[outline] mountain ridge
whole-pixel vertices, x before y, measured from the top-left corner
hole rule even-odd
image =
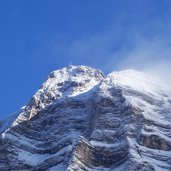
[[[1,134],[0,141],[0,170],[33,170],[62,171],[66,170],[71,171],[75,171],[102,170],[107,171],[142,170],[146,171],[157,170],[171,170],[171,157],[169,151],[171,151],[171,91],[169,87],[157,81],[147,74],[131,70],[110,73],[106,76],[99,70],[90,67],[82,66],[69,66],[56,71],[53,71],[35,94],[27,105],[21,109],[15,121]]]

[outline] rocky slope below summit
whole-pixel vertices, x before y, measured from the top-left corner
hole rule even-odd
[[[18,112],[16,118],[12,120],[1,129],[0,146],[0,170],[5,171],[69,171],[132,171],[167,171],[171,170],[171,92],[170,88],[146,74],[131,70],[118,72],[114,72],[106,76],[99,70],[84,66],[71,66],[55,71],[50,74],[45,82],[32,98],[29,103]]]

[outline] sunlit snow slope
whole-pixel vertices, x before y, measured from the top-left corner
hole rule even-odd
[[[110,73],[107,77],[99,70],[84,66],[70,66],[59,70],[55,71],[50,74],[47,79],[36,93],[31,99],[29,103],[16,114],[16,119],[7,119],[7,121],[0,122],[0,129],[1,133],[0,142],[0,170],[5,171],[66,171],[99,171],[167,171],[171,170],[171,89],[167,86],[147,74],[131,70]]]

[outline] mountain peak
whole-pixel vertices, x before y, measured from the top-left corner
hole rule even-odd
[[[42,92],[46,92],[50,91],[61,96],[65,94],[66,95],[72,93],[73,88],[77,89],[78,91],[79,87],[81,89],[80,85],[87,85],[87,88],[95,85],[101,81],[104,77],[104,75],[101,70],[96,69],[86,66],[81,65],[77,66],[70,65],[70,66],[62,68],[63,69],[56,70],[51,73],[36,94],[36,95],[40,97],[41,96],[40,93]]]
[[[98,84],[100,83],[100,81],[104,78],[104,74],[100,70],[85,66],[81,65],[77,66],[70,65],[70,66],[62,68],[63,69],[56,70],[51,73],[46,80],[32,98],[28,105],[31,111],[35,111],[34,110],[35,107],[39,106],[40,110],[41,110],[49,105],[62,98],[71,97],[77,97],[78,95],[80,98],[82,94],[84,94],[89,91]],[[32,112],[30,113],[34,113],[36,112]]]
[[[31,171],[36,170],[59,171],[71,171],[75,170],[84,171],[97,170],[105,171],[146,170],[144,171],[171,170],[170,156],[171,146],[171,91],[164,86],[160,81],[156,81],[153,77],[141,72],[130,70],[109,73],[106,77],[100,70],[85,66],[69,66],[55,71],[51,73],[27,105],[20,110],[16,117],[15,121],[11,124],[12,120],[6,124],[3,121],[0,131],[5,131],[1,134],[0,141],[0,170],[22,170]]]
[[[62,76],[71,77],[75,77],[83,75],[89,75],[95,77],[104,77],[104,76],[103,72],[97,69],[82,65],[76,65],[78,66],[70,65],[68,66],[58,70],[53,71],[49,76],[51,78],[55,77],[56,79],[59,75],[60,74],[64,75]]]

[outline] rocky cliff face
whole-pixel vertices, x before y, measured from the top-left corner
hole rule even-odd
[[[146,74],[130,70],[118,72],[114,72],[106,76],[101,71],[85,66],[70,66],[59,70],[55,71],[50,74],[45,82],[32,98],[29,103],[20,110],[13,119],[0,123],[0,130],[1,134],[0,141],[0,170],[5,171],[98,171],[96,170],[107,171],[167,171],[171,170],[171,92],[170,88],[155,80]]]

